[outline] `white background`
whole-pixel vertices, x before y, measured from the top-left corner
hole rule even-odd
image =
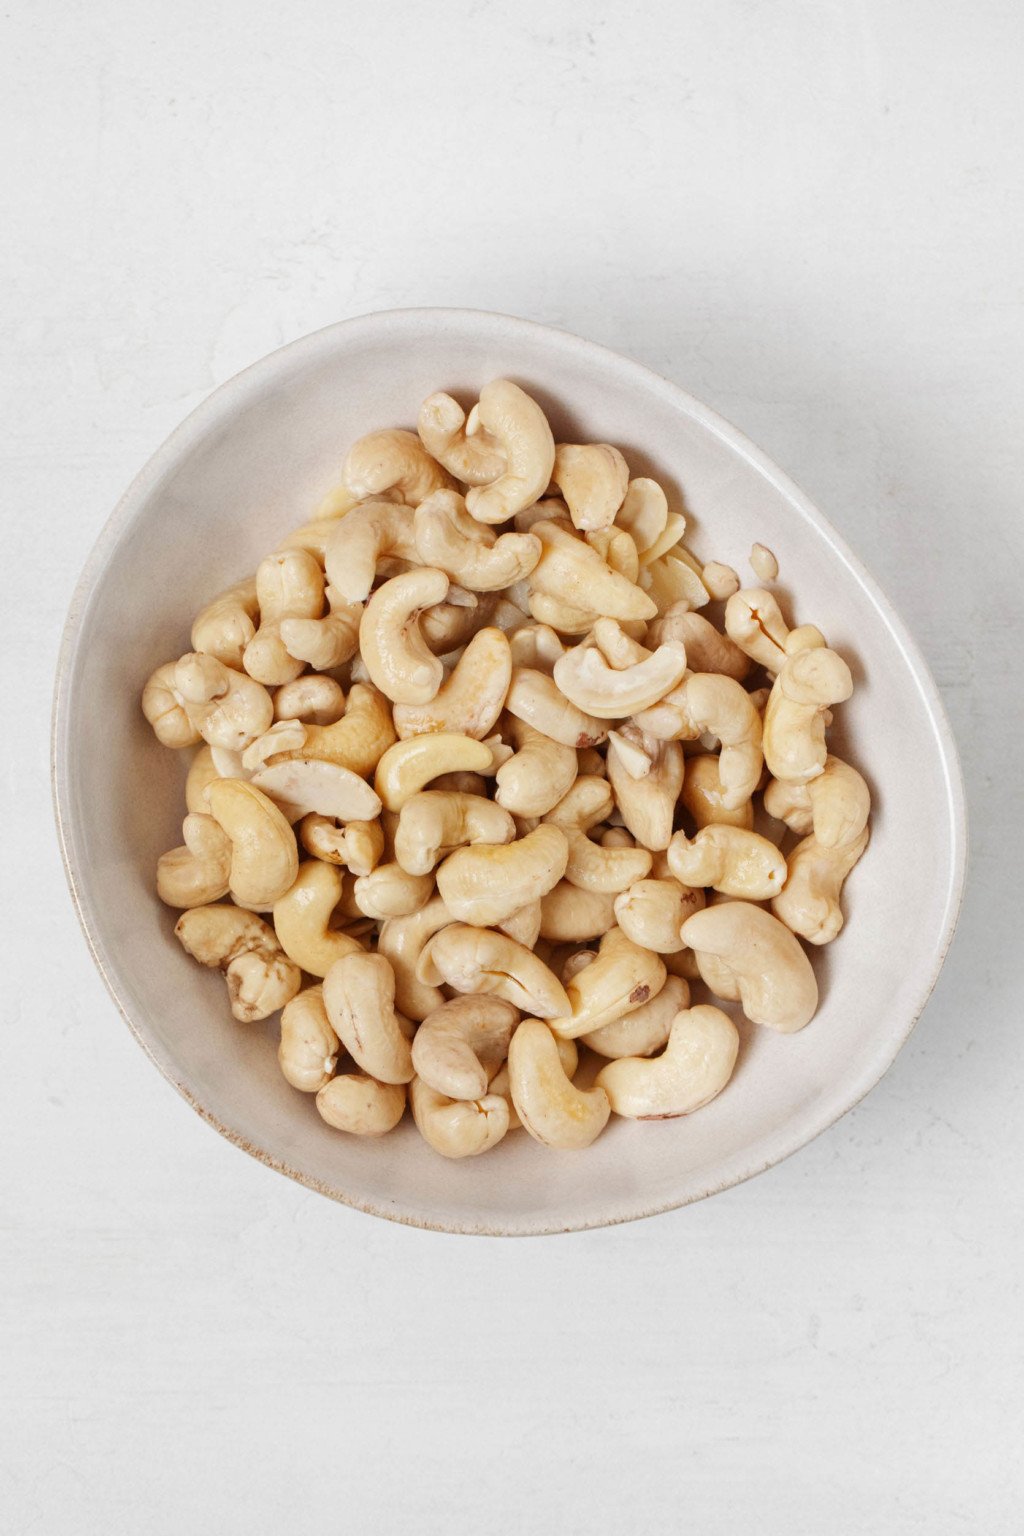
[[[563,1533],[1020,1534],[1024,1085],[1020,975],[1022,756],[1020,693],[1024,344],[1024,25],[1018,0],[758,0],[397,4],[56,0],[10,7],[2,23],[3,252],[0,256],[4,666],[0,1187],[0,1528],[6,1533]],[[80,566],[114,500],[146,457],[209,389],[279,343],[348,314],[411,304],[471,305],[527,315],[603,341],[666,373],[740,425],[805,487],[885,585],[925,647],[960,739],[972,807],[972,880],[957,940],[932,1002],[895,1069],[859,1109],[785,1166],[700,1206],[616,1231],[516,1242],[448,1238],[393,1227],[338,1207],[276,1176],[216,1138],[158,1076],[125,1029],[92,969],[64,887],[50,816],[47,759],[49,697],[62,617]]]

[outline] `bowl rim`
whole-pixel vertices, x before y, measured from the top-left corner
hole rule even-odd
[[[968,825],[962,769],[950,719],[917,642],[881,587],[830,522],[788,475],[728,420],[664,376],[613,349],[553,326],[495,311],[459,307],[425,306],[373,311],[334,322],[275,349],[220,384],[186,415],[135,475],[102,526],[86,560],[71,597],[59,647],[51,714],[50,779],[58,841],[70,896],[91,957],[117,1009],[142,1049],[197,1114],[230,1142],[264,1164],[338,1203],[403,1225],[450,1234],[482,1236],[543,1236],[614,1226],[684,1207],[745,1182],[788,1158],[836,1124],[882,1079],[907,1041],[928,1002],[951,945],[963,901],[968,859]],[[824,534],[852,577],[860,584],[893,637],[919,691],[940,748],[949,817],[951,856],[941,931],[932,968],[922,982],[910,1020],[887,1041],[887,1050],[870,1058],[816,1128],[799,1127],[781,1140],[767,1160],[756,1159],[725,1179],[653,1205],[570,1222],[520,1221],[515,1225],[436,1218],[412,1208],[394,1208],[355,1196],[301,1171],[214,1116],[179,1075],[174,1060],[136,1025],[87,906],[70,806],[67,736],[72,667],[95,580],[155,485],[186,450],[293,364],[330,352],[338,336],[410,331],[425,326],[468,322],[508,334],[508,329],[542,338],[545,344],[627,370],[642,386],[684,410],[768,480],[808,523]]]

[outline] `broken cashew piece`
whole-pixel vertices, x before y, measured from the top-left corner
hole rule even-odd
[[[222,592],[203,608],[195,618],[191,632],[192,650],[212,655],[224,664],[237,670],[242,670],[244,651],[256,632],[256,623],[259,618],[259,605],[255,578],[250,577],[233,585]]]
[[[482,523],[494,524],[504,522],[542,497],[550,482],[555,460],[555,446],[550,427],[542,410],[533,399],[511,381],[499,379],[484,385],[475,411],[478,424],[501,449],[506,466],[502,474],[488,484],[473,486],[467,492],[466,503],[471,515]]]
[[[360,1067],[379,1082],[397,1084],[408,1083],[413,1075],[410,1041],[412,1026],[395,1008],[395,975],[385,955],[360,952],[344,956],[333,963],[324,978],[323,996],[328,1018],[339,1039]]]
[[[436,877],[438,890],[452,914],[459,922],[487,928],[505,922],[524,907],[537,902],[558,883],[565,871],[568,855],[568,841],[561,827],[543,823],[525,836],[506,844],[481,844],[462,848],[450,854],[438,868]]]
[[[611,1062],[597,1074],[596,1084],[606,1091],[613,1112],[625,1117],[642,1120],[674,1118],[694,1112],[711,1101],[726,1086],[732,1074],[738,1054],[739,1034],[735,1024],[722,1010],[712,1005],[700,1005],[680,1011],[675,1017],[664,1053],[654,1059],[626,1058]]]
[[[402,1119],[406,1103],[405,1085],[381,1083],[368,1074],[345,1072],[334,1077],[317,1092],[316,1106],[323,1120],[333,1128],[358,1136],[375,1137],[389,1133]]]
[[[361,777],[336,763],[316,758],[289,758],[264,767],[252,775],[250,785],[260,790],[278,806],[289,822],[295,822],[310,814],[346,821],[370,821],[379,814],[381,803],[377,794]]]
[[[339,1041],[327,1017],[320,985],[315,985],[300,992],[285,1005],[281,1017],[281,1031],[278,1058],[282,1073],[290,1085],[303,1092],[316,1093],[330,1081],[336,1068],[339,1050]]]
[[[415,1123],[423,1138],[433,1150],[450,1159],[459,1159],[483,1154],[497,1144],[509,1130],[509,1108],[504,1096],[485,1092],[479,1099],[470,1101],[452,1099],[438,1092],[417,1076],[410,1086],[409,1097]]]
[[[564,1071],[555,1038],[550,1028],[539,1018],[526,1018],[516,1029],[509,1048],[508,1078],[511,1097],[520,1121],[529,1134],[544,1145],[561,1150],[581,1150],[591,1145],[604,1128],[610,1115],[610,1104],[605,1090],[597,1088],[587,1091],[576,1088]]]
[[[349,954],[362,953],[362,946],[351,936],[330,926],[332,915],[342,898],[343,877],[339,867],[313,859],[303,863],[293,884],[273,905],[273,920],[278,939],[288,956],[312,976],[325,977],[333,962]]]
[[[211,815],[189,813],[183,821],[183,845],[162,855],[157,864],[157,895],[170,907],[188,909],[220,901],[229,891],[232,850],[231,839]]]
[[[845,661],[829,648],[816,647],[799,653],[785,661],[775,681],[765,710],[764,725],[764,756],[769,770],[775,778],[805,782],[822,774],[827,756],[825,740],[825,713],[832,705],[846,701],[853,691],[852,677]]]
[[[466,509],[464,499],[455,492],[443,491],[434,494],[417,507],[414,520],[417,557],[423,564],[444,570],[452,581],[471,591],[497,591],[507,589],[530,574],[539,561],[542,547],[539,539],[532,533],[507,532],[497,537],[489,527],[473,518]]]
[[[455,666],[432,700],[422,705],[396,704],[393,713],[395,727],[401,739],[428,733],[447,732],[483,739],[493,731],[503,708],[512,678],[512,656],[508,639],[499,628],[490,627],[479,630],[469,642]]]
[[[789,874],[784,887],[772,902],[772,911],[787,927],[810,943],[820,945],[831,942],[843,928],[844,919],[840,899],[844,881],[867,848],[868,832],[866,828],[856,838],[838,846],[825,846],[813,834],[800,842],[788,855]]]
[[[465,735],[446,732],[434,732],[397,742],[384,753],[377,766],[374,783],[376,792],[386,810],[398,812],[412,796],[421,791],[426,784],[444,774],[455,772],[473,772],[487,774],[492,771],[494,762],[492,749],[485,743]]]
[[[597,958],[568,981],[566,991],[570,1006],[562,1015],[549,1016],[551,1027],[556,1033],[572,1038],[591,1032],[626,1015],[646,1002],[660,991],[666,980],[666,967],[659,956],[633,943],[620,928],[614,927],[602,937]]]
[[[417,969],[417,976],[428,984],[446,984],[461,993],[482,993],[499,997],[521,1010],[540,1017],[550,1017],[568,1011],[569,1001],[561,984],[546,965],[533,953],[502,932],[460,924],[452,924],[436,933],[423,950]]]
[[[371,681],[394,703],[420,705],[428,703],[437,693],[444,678],[443,664],[430,650],[419,628],[419,618],[423,610],[441,602],[448,591],[449,583],[444,571],[426,567],[420,567],[385,582],[368,601],[362,615],[359,632],[360,652]]]
[[[652,479],[640,477],[630,481],[623,501],[616,514],[615,521],[620,528],[630,534],[640,555],[654,547],[664,533],[668,520],[668,506],[666,494],[660,485]]]
[[[399,429],[386,429],[365,435],[352,446],[344,462],[342,477],[345,486],[355,497],[368,498],[390,491],[400,494],[403,501],[415,506],[434,491],[450,486],[452,480],[426,450],[415,433]],[[353,515],[350,511],[344,520]]]
[[[384,834],[379,820],[352,820],[344,824],[336,817],[311,812],[300,821],[298,828],[298,835],[304,849],[314,857],[328,863],[344,866],[356,876],[368,875],[378,864],[384,853]]]
[[[681,747],[674,741],[653,742],[645,739],[635,726],[626,726],[621,734],[644,748],[652,757],[651,769],[645,777],[637,779],[629,772],[618,744],[610,741],[606,758],[608,775],[624,823],[639,845],[653,851],[667,848],[672,835],[675,808],[684,780],[684,761]]]
[[[683,832],[676,833],[669,845],[667,854],[669,866],[675,878],[687,886],[710,887],[726,895],[757,901],[768,900],[781,892],[787,878],[787,861],[775,844],[759,834],[741,827],[719,824],[703,827],[691,841]]]
[[[484,996],[459,996],[448,1001],[422,1021],[413,1040],[412,1061],[417,1076],[438,1093],[457,1100],[475,1100],[486,1096],[490,1082],[506,1058],[512,1033],[519,1019],[517,1008],[499,998]]]
[[[229,886],[232,897],[241,906],[262,910],[269,909],[293,884],[298,872],[298,855],[295,837],[291,827],[274,802],[251,783],[232,779],[217,779],[207,787],[206,796],[210,814],[231,841]]]
[[[582,531],[608,528],[612,525],[626,495],[629,482],[628,466],[620,451],[611,444],[557,444],[551,478],[558,486],[569,509],[573,524]]]
[[[255,914],[229,904],[211,904],[184,912],[175,925],[175,934],[187,952],[203,966],[224,970],[232,1014],[239,1022],[251,1022],[265,1018],[283,1007],[300,989],[302,972],[285,954],[272,928]]]
[[[817,1007],[818,991],[813,969],[797,938],[780,920],[762,908],[740,900],[722,901],[694,914],[683,924],[681,933],[684,943],[695,951],[698,970],[710,989],[727,1000],[738,1001],[749,1019],[787,1034],[800,1030],[810,1021]]]
[[[244,670],[256,681],[268,686],[276,686],[293,681],[303,672],[305,663],[290,654],[282,634],[282,622],[286,620],[319,621],[323,605],[324,593],[323,573],[317,560],[312,554],[298,549],[273,554],[261,561],[256,573],[256,588],[260,618],[259,627],[245,649],[243,656]]]

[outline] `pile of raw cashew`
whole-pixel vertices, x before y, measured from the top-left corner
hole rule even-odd
[[[327,1124],[358,1136],[389,1132],[407,1106],[427,1143],[448,1158],[482,1154],[519,1125],[551,1148],[584,1148],[615,1114],[649,1120],[692,1113],[719,1093],[732,1075],[740,1039],[733,1019],[713,1004],[690,1005],[690,983],[700,981],[759,1025],[790,1033],[809,1023],[818,1002],[815,977],[802,942],[825,944],[842,928],[841,885],[868,843],[869,791],[858,772],[826,750],[832,708],[852,693],[851,671],[812,624],[790,629],[766,585],[744,589],[732,568],[701,565],[680,541],[686,524],[655,480],[631,477],[621,452],[606,444],[556,444],[541,408],[511,381],[490,382],[469,414],[443,392],[423,403],[416,433],[386,429],[359,440],[346,457],[340,488],[247,579],[214,599],[194,620],[191,652],[158,668],[144,685],[143,710],[162,744],[199,749],[188,771],[182,845],[159,859],[157,891],[181,915],[174,932],[190,956],[225,973],[234,1018],[251,1022],[281,1011],[280,1066],[289,1084],[311,1095]],[[750,563],[762,584],[778,576],[772,552],[755,544]],[[721,629],[697,610],[724,602]]]

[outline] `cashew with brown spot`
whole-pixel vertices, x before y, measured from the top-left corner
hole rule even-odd
[[[506,1058],[512,1032],[519,1019],[518,1009],[497,997],[461,995],[448,1001],[422,1021],[413,1040],[412,1059],[416,1074],[434,1090],[452,1099],[475,1100],[486,1095],[490,1081]]]
[[[514,755],[497,769],[495,800],[500,805],[519,816],[542,816],[551,810],[569,790],[577,776],[577,756],[574,750],[559,743],[522,721],[512,718],[508,730],[517,749]]]
[[[281,1015],[281,1029],[278,1058],[282,1073],[291,1086],[305,1093],[316,1093],[330,1081],[336,1068],[340,1044],[327,1016],[323,1001],[322,986],[318,984],[302,990],[286,1004]]]
[[[417,1076],[410,1085],[409,1098],[415,1123],[420,1133],[431,1148],[443,1156],[454,1159],[480,1155],[489,1150],[503,1138],[509,1127],[509,1109],[504,1096],[486,1092],[477,1100],[458,1100],[439,1093]]]
[[[419,436],[428,453],[459,481],[468,486],[486,485],[496,480],[504,473],[506,466],[505,453],[486,431],[471,436],[466,433],[466,415],[456,400],[445,392],[435,392],[422,403],[418,418]]]
[[[699,829],[712,825],[726,825],[752,830],[754,817],[752,800],[748,798],[736,807],[728,808],[723,803],[723,790],[719,768],[719,757],[713,754],[703,754],[686,759],[685,774],[680,800]]]
[[[566,988],[569,1006],[562,1015],[549,1016],[552,1029],[557,1033],[576,1038],[622,1017],[645,1003],[660,991],[666,980],[666,967],[659,956],[633,943],[620,928],[612,927],[601,939],[597,959],[568,981]]]
[[[291,827],[274,802],[253,785],[240,780],[217,779],[208,786],[206,793],[209,812],[231,841],[229,886],[232,897],[239,905],[261,910],[269,909],[292,885],[298,872],[298,855],[295,837]]]
[[[595,1083],[606,1091],[614,1114],[641,1120],[674,1118],[694,1112],[714,1099],[731,1078],[738,1054],[739,1034],[734,1023],[722,1010],[712,1005],[700,1005],[680,1011],[675,1017],[664,1053],[654,1059],[626,1058],[611,1062],[599,1072]]]
[[[175,934],[187,952],[203,966],[224,970],[232,1014],[240,1022],[251,1022],[268,1017],[286,1004],[300,989],[302,972],[285,954],[272,928],[253,913],[229,904],[211,904],[185,911],[175,925]]]
[[[329,1020],[339,1039],[360,1067],[379,1082],[397,1084],[409,1082],[413,1075],[411,1048],[412,1025],[395,1007],[396,977],[385,955],[359,952],[340,957],[330,967],[323,981],[323,999]]]
[[[429,985],[434,978],[461,993],[482,993],[499,997],[525,1012],[544,1018],[568,1011],[569,1001],[560,982],[536,955],[508,936],[490,929],[461,924],[452,924],[435,933],[424,948],[417,969],[418,977]]]
[[[845,880],[866,849],[869,835],[866,826],[857,837],[840,845],[825,846],[814,834],[805,838],[787,855],[788,877],[784,887],[772,902],[772,912],[792,931],[817,946],[831,942],[842,929],[844,921],[840,898]]]
[[[189,813],[183,821],[183,845],[161,855],[157,865],[157,894],[170,907],[188,909],[219,901],[229,892],[232,844],[227,834],[211,815]]]
[[[751,830],[732,825],[712,824],[699,830],[692,841],[682,831],[675,834],[668,848],[668,863],[676,879],[687,885],[712,888],[724,894],[753,901],[767,900],[781,892],[787,876],[787,860],[773,842]]]
[[[417,792],[402,805],[394,841],[395,856],[402,868],[414,875],[429,875],[442,858],[467,845],[512,843],[516,835],[515,822],[507,810],[479,795],[435,790]]]
[[[512,676],[512,657],[508,639],[499,628],[489,627],[477,632],[431,701],[424,704],[396,704],[393,711],[394,723],[400,738],[443,731],[483,739],[494,729],[505,703]]]
[[[541,557],[541,542],[533,533],[508,532],[498,536],[487,526],[470,515],[461,496],[453,491],[437,492],[419,505],[414,520],[417,555],[423,564],[443,569],[452,581],[471,591],[498,591],[508,588],[529,575]]]
[[[423,610],[443,601],[450,585],[444,571],[421,567],[385,582],[369,599],[361,617],[359,635],[361,655],[373,684],[395,703],[425,704],[435,696],[444,678],[443,664],[429,649],[419,628],[419,618]]]
[[[615,919],[622,932],[636,944],[660,954],[674,953],[685,947],[679,935],[682,923],[705,903],[703,892],[675,878],[640,878],[616,896],[614,904]]]
[[[505,470],[490,483],[471,487],[466,494],[466,504],[472,516],[482,523],[501,523],[540,499],[550,482],[555,460],[555,445],[549,424],[539,405],[520,388],[509,380],[497,379],[483,386],[475,411],[479,427],[499,446],[505,461]]]
[[[387,1134],[401,1121],[406,1106],[406,1087],[402,1084],[385,1084],[364,1073],[344,1072],[334,1077],[318,1091],[315,1104],[323,1120],[333,1128],[355,1135],[371,1137]]]
[[[581,1042],[600,1055],[613,1060],[625,1057],[646,1057],[661,1049],[667,1043],[675,1014],[689,1006],[690,993],[687,980],[669,974],[663,986],[655,996],[628,1014],[580,1037]]]
[[[577,707],[555,680],[544,673],[525,667],[513,667],[510,685],[505,700],[506,711],[562,745],[576,749],[596,745],[607,737],[607,728],[603,720]]]
[[[228,668],[211,656],[198,653],[187,653],[174,665],[173,688],[194,727],[208,744],[240,752],[269,727],[273,718],[273,702],[265,687],[245,673]]]
[[[199,612],[194,621],[191,632],[191,643],[194,651],[212,655],[224,664],[237,670],[242,670],[244,651],[256,632],[256,622],[259,617],[259,604],[255,577],[250,577],[233,585],[219,594]]]
[[[765,710],[764,727],[764,756],[769,770],[775,778],[805,782],[823,773],[827,755],[824,712],[833,704],[844,702],[854,690],[849,668],[843,659],[830,649],[817,647],[787,658],[776,679]]]
[[[640,845],[653,851],[667,848],[672,835],[675,808],[684,778],[684,762],[681,747],[674,741],[655,742],[647,740],[634,726],[627,726],[621,734],[641,745],[652,759],[651,771],[643,778],[635,779],[627,769],[617,744],[610,742],[607,754],[608,777],[625,824]]]
[[[492,770],[494,760],[492,750],[486,743],[458,733],[436,732],[398,741],[383,754],[377,766],[374,783],[377,794],[386,809],[397,812],[428,783],[441,775],[457,771],[488,773]]]
[[[764,806],[769,815],[784,822],[791,830],[803,836],[812,832],[823,847],[840,847],[858,840],[867,824],[870,811],[870,792],[863,778],[855,768],[829,753],[821,774],[805,783],[771,779],[764,791]]]
[[[286,953],[309,974],[323,978],[334,962],[344,956],[362,951],[362,946],[348,934],[331,926],[332,915],[342,898],[342,873],[337,867],[312,858],[302,864],[292,885],[273,905],[273,922],[278,938]]]
[[[582,531],[611,527],[626,495],[629,479],[628,466],[620,451],[611,444],[557,444],[551,479],[558,486],[567,505],[574,525]]]
[[[731,900],[714,904],[691,916],[682,927],[683,942],[694,950],[700,975],[711,989],[726,1000],[738,1001],[749,1019],[785,1033],[798,1031],[810,1021],[817,1007],[818,991],[813,969],[797,938],[777,917],[750,902]]]
[[[358,498],[377,497],[391,490],[401,496],[402,500],[414,506],[434,491],[451,485],[451,478],[427,452],[415,433],[399,429],[386,429],[365,435],[352,446],[344,462],[342,477],[345,487]],[[345,522],[354,514],[348,512]]]
[[[273,554],[261,561],[256,573],[256,587],[260,617],[259,627],[245,649],[242,663],[250,677],[265,685],[274,686],[292,681],[302,673],[305,663],[289,653],[282,632],[282,622],[289,619],[307,621],[319,620],[324,602],[324,581],[320,565],[312,554],[297,549]]]
[[[565,871],[568,854],[568,842],[561,828],[548,824],[542,824],[522,838],[505,844],[481,844],[462,848],[450,854],[437,869],[437,889],[458,922],[487,927],[502,923],[526,905],[538,901],[559,882]]]
[[[531,1136],[545,1145],[561,1150],[580,1150],[590,1145],[604,1128],[610,1113],[609,1100],[603,1089],[582,1090],[575,1087],[564,1072],[555,1038],[547,1024],[535,1017],[522,1020],[513,1036],[509,1050],[508,1075],[511,1097],[521,1123]]]

